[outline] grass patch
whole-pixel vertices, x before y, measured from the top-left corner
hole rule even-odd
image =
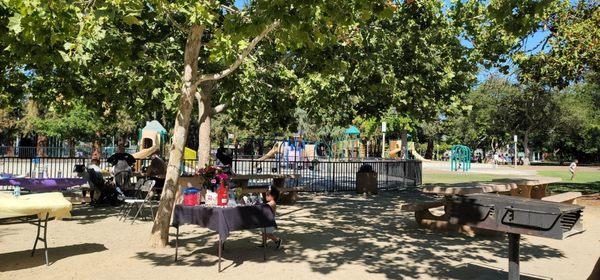
[[[549,185],[550,190],[553,192],[562,192],[577,191],[585,194],[600,193],[600,172],[596,171],[578,171],[574,180],[570,181],[570,173],[566,170],[541,170],[537,172],[537,175],[545,177],[554,177],[561,178],[562,182]],[[423,177],[423,184],[426,185],[437,184],[444,185],[477,182],[488,182],[494,179],[511,178],[518,178],[524,176],[496,175],[491,174],[469,173],[430,173],[424,172]]]
[[[436,173],[432,174],[424,173],[423,176],[423,184],[454,184],[458,183],[481,182],[488,182],[494,179],[510,178],[515,176],[505,175],[482,174],[478,173],[460,173]]]
[[[551,191],[555,192],[559,192],[578,191],[587,194],[600,192],[600,172],[594,171],[580,171],[576,172],[576,176],[574,180],[570,181],[570,173],[566,170],[542,170],[537,172],[539,176],[550,177],[554,177],[561,178],[563,182],[556,183],[549,186]]]

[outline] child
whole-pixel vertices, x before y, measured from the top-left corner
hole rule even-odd
[[[570,180],[572,181],[574,179],[577,166],[578,162],[578,160],[576,159],[570,164],[569,169],[569,171],[571,175],[571,176]]]
[[[279,196],[279,192],[276,188],[272,187],[266,193],[266,197],[267,203],[271,208],[275,216],[276,210],[276,200],[277,200]],[[271,240],[276,243],[276,248],[279,249],[281,245],[282,241],[281,238],[276,237],[273,233],[274,233],[274,227],[270,227],[266,228],[262,235],[263,240],[263,244],[266,244],[267,238]]]

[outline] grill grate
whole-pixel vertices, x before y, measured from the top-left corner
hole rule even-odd
[[[562,217],[560,221],[561,225],[561,229],[565,232],[572,230],[572,229],[580,218],[581,218],[581,212],[583,211],[576,211],[574,212],[566,213],[562,215]]]

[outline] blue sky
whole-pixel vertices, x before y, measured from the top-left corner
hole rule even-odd
[[[527,37],[524,45],[524,49],[530,53],[536,53],[542,51],[540,44],[540,42],[544,40],[548,35],[548,31],[539,31],[532,34],[531,36]],[[481,69],[478,75],[479,82],[484,81],[489,75],[494,73],[498,73],[497,69]],[[235,6],[241,9],[243,5],[250,0],[235,0]],[[548,51],[550,47],[546,46],[544,51]],[[448,4],[450,0],[443,0]],[[465,41],[464,44],[467,45],[471,45]]]

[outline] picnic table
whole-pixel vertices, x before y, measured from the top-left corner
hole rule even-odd
[[[478,193],[498,193],[537,199],[562,202],[573,201],[577,197],[582,195],[579,193],[570,193],[567,195],[559,195],[550,197],[546,197],[547,185],[551,183],[560,182],[559,178],[535,178],[531,179],[521,178],[509,178],[505,179],[497,179],[490,182],[474,182],[454,184],[425,186],[421,191],[426,194],[432,194],[443,195],[443,198],[419,203],[409,204],[402,205],[402,210],[415,212],[415,221],[423,227],[435,229],[456,229],[472,234],[474,230],[467,226],[457,226],[449,224],[450,203],[447,202],[452,196],[473,194]],[[444,213],[441,215],[432,214],[431,210],[442,206],[444,207]]]
[[[292,204],[297,202],[298,192],[302,189],[297,187],[285,187],[285,179],[297,179],[301,177],[299,174],[235,174],[230,177],[232,181],[237,184],[237,186],[242,188],[242,193],[246,194],[249,193],[264,193],[268,190],[268,186],[249,187],[249,180],[264,180],[273,179],[273,186],[277,188],[280,192],[280,201],[283,204]]]
[[[177,204],[174,209],[172,226],[176,228],[175,262],[178,258],[179,226],[183,224],[194,224],[214,231],[218,233],[218,271],[221,272],[221,267],[223,243],[229,236],[229,232],[241,230],[263,229],[263,234],[267,227],[276,227],[275,217],[270,207],[266,204],[230,207],[210,207],[202,205],[194,206],[188,206]],[[263,239],[263,259],[266,259],[265,243]]]
[[[58,219],[70,216],[70,212],[72,208],[72,204],[60,193],[54,193],[44,193],[23,195],[16,197],[11,194],[4,193],[0,193],[0,219],[22,218],[32,216],[37,216],[37,223],[33,224],[37,226],[37,233],[35,242],[31,254],[33,257],[39,240],[44,243],[46,265],[49,265],[48,259],[47,236],[47,224],[49,219],[54,218]],[[43,227],[43,238],[40,232]]]
[[[82,178],[9,178],[7,179],[0,179],[0,186],[19,186],[23,189],[32,192],[46,192],[61,191],[76,186],[80,186],[85,184],[88,182]]]

